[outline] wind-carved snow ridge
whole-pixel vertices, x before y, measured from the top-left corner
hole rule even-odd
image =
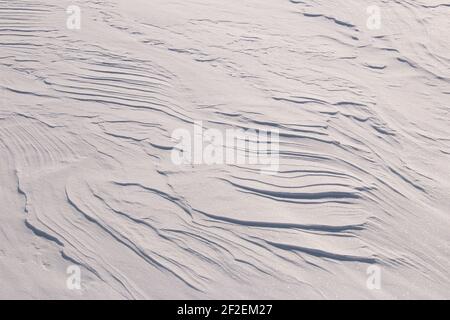
[[[114,0],[108,1],[0,0],[0,187],[0,298],[109,298],[114,299],[213,298],[449,298],[450,158],[450,46],[449,25],[450,3],[443,1],[332,1],[322,0],[212,1]],[[171,160],[177,144],[172,138],[174,130],[191,130],[198,122],[221,133],[233,128],[279,133],[279,167],[277,173],[265,174],[255,165],[232,162],[218,164],[196,163],[178,165]],[[67,268],[73,264],[81,268],[81,290],[72,290],[67,285]],[[371,266],[381,269],[378,287],[367,285]],[[80,25],[72,20],[78,12],[71,5],[80,8]],[[380,20],[372,24],[367,21],[375,14]]]

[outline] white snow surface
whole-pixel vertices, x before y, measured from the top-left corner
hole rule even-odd
[[[0,299],[342,299],[450,299],[450,4],[447,0],[107,0],[0,0]],[[231,164],[178,166],[171,161],[172,131],[190,126],[200,120],[206,128],[280,130],[280,172],[270,176],[250,166]],[[68,5],[81,7],[81,30],[71,30],[66,27]],[[81,291],[67,288],[67,267],[81,266]],[[376,5],[381,9],[381,29],[367,28],[367,6]],[[371,265],[381,270],[380,288],[371,290],[367,285]]]

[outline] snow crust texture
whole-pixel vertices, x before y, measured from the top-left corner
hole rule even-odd
[[[313,299],[450,298],[450,3],[445,0],[397,0],[381,1],[351,0],[191,0],[97,0],[0,0],[0,298],[51,299],[164,299],[195,298]],[[171,137],[174,130],[190,127],[201,120],[205,128],[280,130],[280,172],[266,175],[249,165],[175,165],[170,156],[176,143]],[[81,267],[81,290],[72,290],[67,284],[69,266]],[[68,29],[69,5],[81,8],[81,28]],[[368,6],[380,8],[380,28],[370,28]],[[379,270],[379,288],[370,287],[371,270]]]

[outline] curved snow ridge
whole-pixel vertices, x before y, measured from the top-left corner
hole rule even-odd
[[[1,297],[148,299],[162,298],[449,298],[449,185],[448,163],[450,152],[448,98],[450,40],[447,25],[449,4],[441,1],[375,1],[381,11],[381,29],[372,30],[367,27],[367,9],[374,1],[237,1],[216,2],[205,0],[195,2],[155,0],[111,1],[77,1],[81,11],[81,30],[69,30],[66,25],[68,3],[54,0],[0,1],[0,126],[1,178],[0,250],[7,253],[0,269]],[[191,131],[197,122],[221,132],[231,129],[279,131],[279,170],[273,175],[262,174],[258,166],[240,163],[176,165],[170,155],[178,147],[171,134],[178,129]],[[82,268],[82,290],[68,290],[66,268],[72,264]],[[372,291],[366,284],[372,266],[381,268],[381,288]]]

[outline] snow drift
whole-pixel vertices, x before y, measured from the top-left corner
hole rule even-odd
[[[450,32],[450,4],[444,0],[377,1],[201,0],[192,1],[142,0],[119,1],[1,0],[0,5],[0,283],[0,298],[54,299],[281,298],[450,298]],[[279,173],[267,175],[252,166],[232,163],[219,165],[197,164],[180,166],[171,162],[174,130],[189,128],[198,120],[207,128],[222,130],[233,128],[279,131]],[[81,289],[76,291],[67,286],[69,266],[81,268]],[[81,8],[80,28],[69,28],[68,19],[74,12],[66,9],[73,4]],[[372,266],[379,270],[379,286],[373,289],[367,284]],[[379,25],[370,29],[370,5],[379,8]]]

